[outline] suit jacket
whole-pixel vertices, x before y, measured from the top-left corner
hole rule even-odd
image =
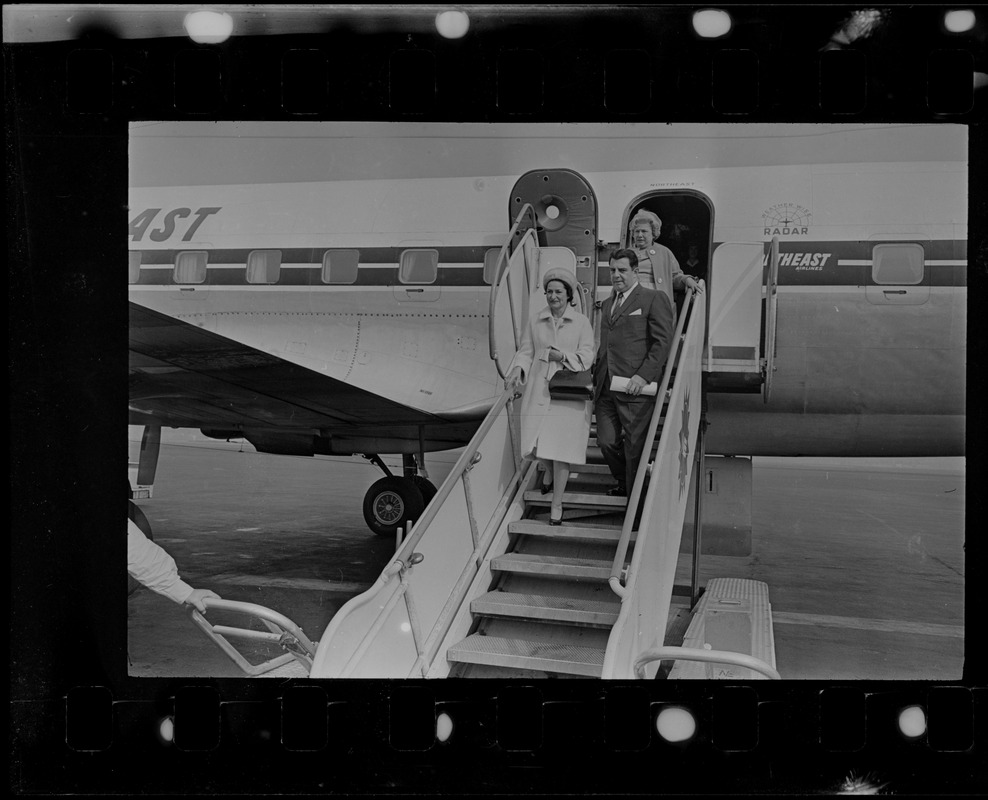
[[[647,289],[638,282],[628,295],[612,322],[610,315],[614,295],[602,303],[600,322],[600,341],[597,361],[594,368],[595,400],[599,397],[604,385],[609,386],[612,377],[630,378],[637,374],[648,383],[659,379],[672,346],[674,334],[674,310],[668,295],[664,292]],[[616,397],[624,397],[621,392]]]

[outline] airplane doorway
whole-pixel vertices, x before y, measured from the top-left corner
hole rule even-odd
[[[630,223],[639,210],[645,210],[654,213],[661,222],[661,233],[655,241],[671,250],[683,272],[695,278],[707,281],[712,247],[712,206],[706,196],[693,192],[676,192],[660,191],[637,198],[629,205],[622,229],[622,247],[631,247]]]
[[[647,211],[657,216],[661,223],[660,233],[654,243],[669,248],[684,274],[710,284],[710,256],[712,252],[713,208],[708,198],[700,193],[689,191],[658,191],[637,197],[628,207],[622,226],[622,247],[632,247],[631,222],[639,211]],[[674,296],[677,312],[681,311],[685,296],[684,292],[675,292]]]

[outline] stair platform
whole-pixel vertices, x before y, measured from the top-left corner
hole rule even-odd
[[[736,652],[753,656],[775,668],[775,648],[768,588],[764,582],[737,578],[715,578],[708,582],[703,595],[694,610],[691,623],[683,639],[683,647]],[[725,679],[744,680],[759,679],[764,677],[752,670],[732,665],[691,661],[676,661],[670,673],[670,678],[691,679]]]

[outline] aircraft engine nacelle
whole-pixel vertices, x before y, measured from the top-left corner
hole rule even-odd
[[[239,440],[245,438],[243,431],[236,429],[232,429],[228,430],[224,429],[200,428],[200,431],[203,435],[214,439],[228,441],[235,439]]]
[[[315,455],[316,449],[315,444],[316,436],[312,434],[269,431],[245,431],[238,435],[246,439],[258,452],[277,455],[310,456]]]

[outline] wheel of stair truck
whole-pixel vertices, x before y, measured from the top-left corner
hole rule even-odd
[[[138,526],[149,540],[153,540],[152,530],[149,521],[141,509],[132,500],[128,500],[128,518]],[[128,574],[128,588],[127,593],[129,597],[133,593],[142,585]]]
[[[419,489],[423,499],[424,505],[426,507],[438,491],[436,487],[429,479],[417,475],[412,477],[412,480]]]
[[[394,536],[399,526],[407,533],[408,521],[416,521],[420,518],[425,505],[422,494],[415,481],[409,478],[385,477],[374,483],[366,493],[363,504],[364,517],[367,524],[375,534],[382,536]]]

